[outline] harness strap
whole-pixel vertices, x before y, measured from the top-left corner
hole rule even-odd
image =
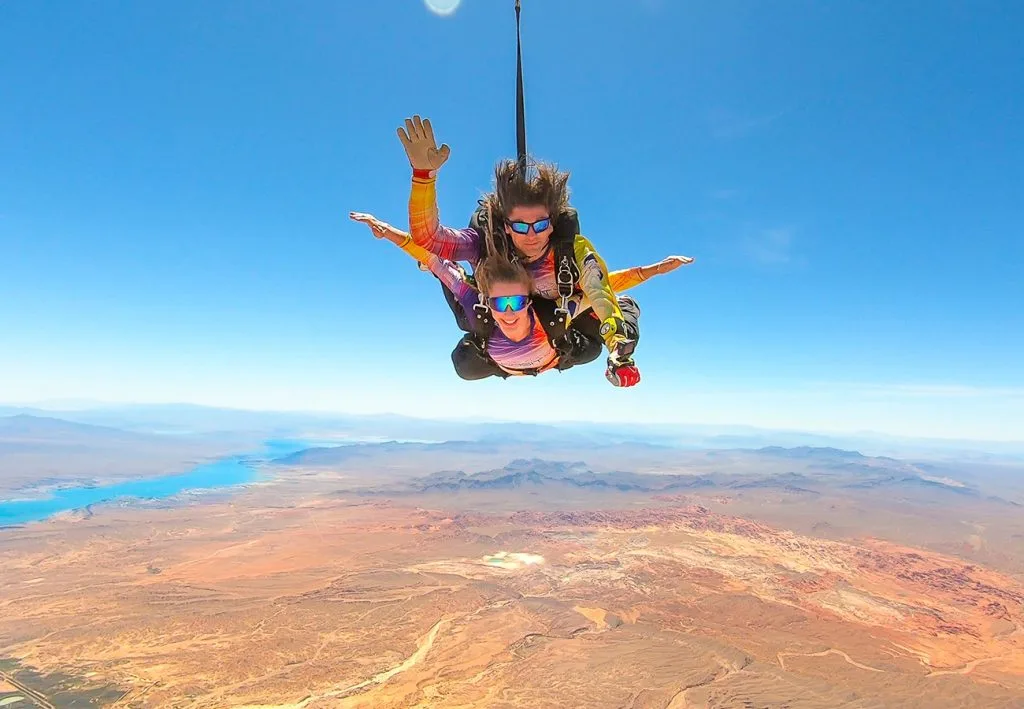
[[[473,305],[474,318],[471,324],[472,330],[472,334],[477,345],[482,353],[487,353],[487,344],[495,326],[495,324],[488,305],[482,301],[482,296],[480,296],[482,302],[478,302]]]
[[[559,301],[558,307],[555,311],[555,316],[562,327],[567,327],[571,319],[569,308],[570,301],[575,292],[575,286],[578,279],[577,271],[573,268],[574,264],[574,257],[572,241],[563,237],[556,242],[554,251],[556,270],[555,275]]]

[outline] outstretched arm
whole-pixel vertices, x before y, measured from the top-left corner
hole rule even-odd
[[[350,212],[350,218],[358,222],[366,224],[376,238],[385,239],[399,247],[426,269],[429,268],[428,261],[434,255],[414,243],[409,233],[402,230],[369,214],[356,212]]]
[[[472,229],[454,229],[440,224],[436,193],[436,178],[437,172],[450,155],[450,149],[445,143],[438,149],[430,122],[416,116],[405,120],[405,128],[399,127],[398,134],[413,169],[413,174],[409,205],[409,220],[411,236],[415,244],[442,258],[455,261],[462,260],[475,264],[479,260],[480,247],[478,234]]]
[[[410,236],[392,225],[366,213],[351,212],[349,216],[353,220],[367,225],[375,237],[385,239],[397,245],[438,278],[446,288],[452,292],[459,301],[476,302],[478,297],[478,291],[466,280],[464,272],[452,262],[430,253],[413,243]]]
[[[425,266],[434,276],[438,278],[446,289],[450,291],[466,313],[471,318],[472,308],[479,300],[479,293],[475,287],[467,282],[464,271],[454,262],[442,259],[435,255],[428,253]]]
[[[683,265],[693,263],[694,258],[683,256],[670,256],[658,262],[645,266],[639,266],[628,269],[610,272],[608,279],[612,289],[617,293],[628,290],[636,286],[654,276],[667,274]]]

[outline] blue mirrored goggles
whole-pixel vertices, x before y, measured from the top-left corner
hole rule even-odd
[[[518,234],[525,235],[529,233],[532,226],[534,233],[538,234],[548,229],[551,225],[551,218],[547,217],[534,222],[516,221],[506,221],[510,228]]]
[[[494,310],[500,312],[510,311],[517,312],[526,308],[529,303],[529,297],[525,295],[514,295],[510,296],[503,296],[488,298],[488,304]]]

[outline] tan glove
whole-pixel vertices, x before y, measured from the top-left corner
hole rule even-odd
[[[437,148],[432,127],[429,120],[421,120],[420,116],[416,115],[405,120],[405,127],[399,127],[397,131],[413,170],[436,171],[446,162],[450,154],[450,148],[446,143]]]

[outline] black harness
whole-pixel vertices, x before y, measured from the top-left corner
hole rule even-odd
[[[531,302],[534,313],[545,332],[549,343],[559,356],[558,370],[566,369],[574,365],[572,354],[578,337],[568,329],[572,319],[569,309],[570,301],[578,291],[579,270],[575,261],[574,240],[579,231],[578,215],[574,209],[569,209],[556,220],[550,246],[554,253],[556,282],[559,301],[533,296]],[[446,299],[461,329],[472,335],[472,339],[479,352],[488,357],[487,346],[496,326],[489,305],[482,299],[474,305],[472,317],[468,318],[461,305],[449,289],[443,288]],[[486,248],[487,211],[481,203],[468,224],[479,234],[481,262],[487,255]],[[520,260],[503,228],[495,231],[495,235],[503,240],[504,250],[514,262]],[[465,274],[466,281],[476,289],[476,284],[472,276]],[[540,370],[521,370],[526,375],[536,375]]]

